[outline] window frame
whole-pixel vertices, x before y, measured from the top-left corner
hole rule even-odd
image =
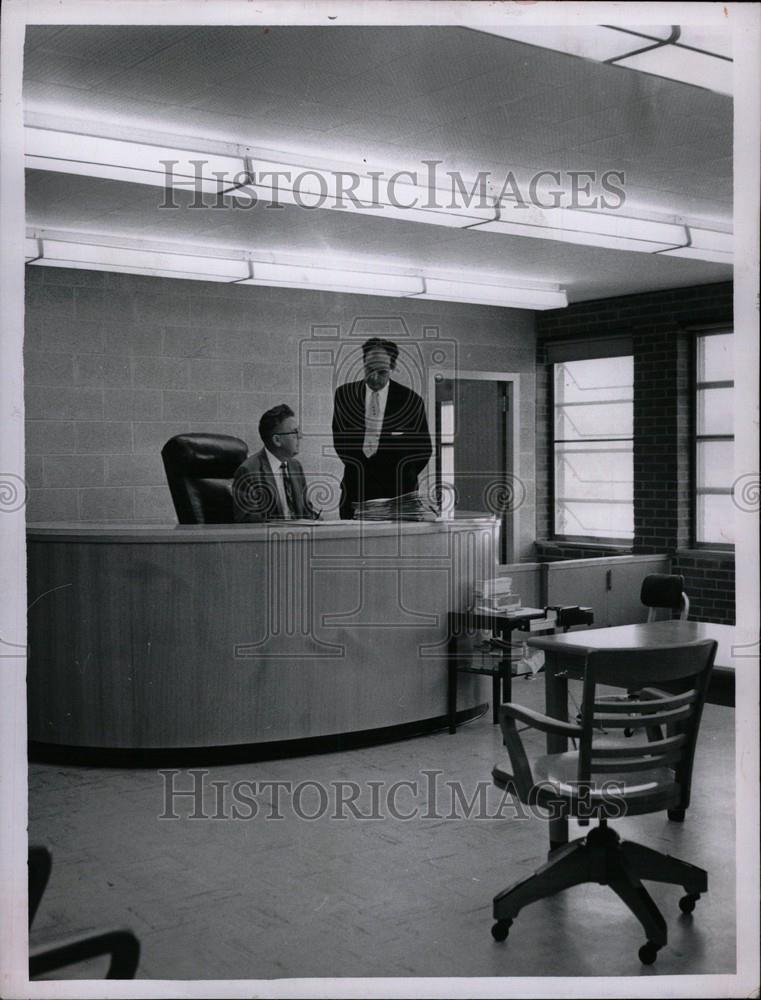
[[[549,393],[550,442],[549,480],[552,525],[551,540],[569,545],[598,546],[602,548],[624,548],[631,549],[634,543],[634,530],[631,538],[616,536],[581,535],[561,534],[556,531],[557,502],[556,453],[557,440],[556,435],[556,365],[578,360],[594,361],[612,357],[622,357],[631,358],[633,367],[635,360],[631,337],[623,335],[596,342],[605,344],[604,350],[595,350],[594,343],[584,342],[560,342],[555,346],[570,348],[567,357],[549,355],[548,360],[550,388]],[[634,418],[634,374],[632,380],[632,421]],[[616,440],[632,441],[632,457],[634,450],[634,427],[630,438]],[[634,502],[634,483],[632,482],[631,504],[633,512]]]
[[[735,544],[715,541],[698,541],[698,498],[702,495],[732,495],[733,491],[732,484],[727,488],[698,487],[698,446],[700,441],[709,440],[734,442],[735,437],[733,420],[733,434],[724,435],[700,434],[698,430],[698,408],[700,391],[709,388],[730,387],[733,391],[733,415],[735,398],[734,393],[735,379],[698,382],[700,340],[705,337],[730,334],[734,336],[733,324],[722,324],[718,326],[693,329],[690,377],[691,394],[690,459],[691,491],[690,524],[690,547],[701,552],[715,551],[723,553],[734,553]]]

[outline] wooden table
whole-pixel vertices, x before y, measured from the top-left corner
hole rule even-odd
[[[547,715],[567,721],[568,678],[582,679],[585,657],[590,651],[626,648],[651,648],[668,644],[684,643],[700,639],[714,639],[719,642],[708,700],[720,704],[734,704],[734,672],[732,651],[735,627],[720,624],[677,620],[628,625],[597,629],[588,629],[556,635],[531,637],[526,641],[530,645],[543,650],[545,654],[545,706]],[[552,849],[568,841],[568,823],[564,818],[550,821],[550,844]],[[567,749],[567,738],[548,734],[547,753],[564,753]],[[727,688],[731,688],[731,701],[728,694]],[[716,697],[711,698],[712,689]]]

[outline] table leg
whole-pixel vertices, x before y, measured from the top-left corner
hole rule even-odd
[[[568,722],[568,688],[567,677],[564,671],[559,657],[549,651],[545,651],[545,711],[548,716]],[[568,819],[550,819],[549,828],[550,851],[568,842]],[[563,753],[567,750],[568,742],[566,737],[552,734],[547,734],[547,754]]]
[[[457,640],[450,622],[450,630],[448,639],[447,656],[448,679],[447,686],[447,709],[449,730],[449,734],[454,734],[456,730],[457,675]]]
[[[507,703],[512,701],[512,663],[510,659],[502,659],[500,666],[500,672],[502,684],[502,703]]]
[[[500,670],[502,681],[502,703],[512,702],[512,661],[511,642],[512,626],[508,625],[502,628],[500,636],[507,647],[504,652],[500,665]]]

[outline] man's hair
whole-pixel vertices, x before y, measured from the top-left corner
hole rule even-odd
[[[286,419],[295,415],[291,408],[286,404],[280,404],[265,412],[261,417],[259,421],[258,430],[260,437],[266,445],[270,443],[273,435],[280,423]]]
[[[399,348],[394,342],[376,337],[372,337],[362,344],[363,361],[366,360],[368,353],[375,350],[382,350],[388,355],[391,369],[395,368],[397,359],[399,354]]]

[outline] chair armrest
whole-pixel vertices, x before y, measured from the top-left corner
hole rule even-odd
[[[516,791],[521,802],[530,803],[534,787],[533,774],[515,721],[520,721],[540,730],[568,737],[578,737],[581,732],[581,727],[547,717],[517,704],[507,703],[500,707],[499,718],[504,744],[507,749],[514,775],[509,775],[496,766],[492,773],[495,784],[509,792]]]
[[[579,738],[582,732],[581,726],[550,717],[517,704],[507,703],[500,706],[500,714],[517,721],[523,722],[534,728],[546,733],[573,738]]]
[[[29,962],[29,978],[40,976],[67,966],[85,961],[107,954],[111,956],[111,962],[105,979],[133,979],[137,968],[140,952],[140,943],[131,930],[110,930],[98,934],[75,937],[59,942],[30,949]]]

